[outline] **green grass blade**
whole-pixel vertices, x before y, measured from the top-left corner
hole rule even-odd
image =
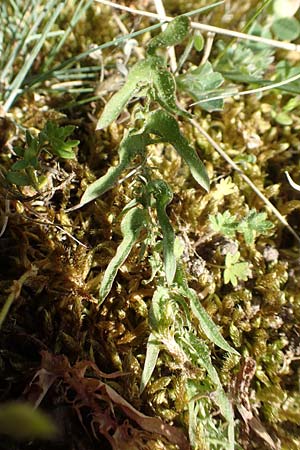
[[[44,43],[47,38],[48,34],[51,29],[64,6],[64,3],[59,3],[53,12],[52,10],[57,0],[51,0],[47,5],[45,9],[45,15],[48,11],[51,15],[43,30],[41,38],[36,44],[29,55],[23,66],[14,80],[11,85],[11,91],[7,99],[4,104],[3,108],[7,112],[15,100],[19,93],[19,90],[25,77],[27,73],[30,69],[33,63]]]
[[[46,60],[43,70],[47,70],[50,66],[58,53],[73,30],[84,13],[89,7],[93,2],[95,0],[80,0],[68,26],[62,35],[61,39],[57,43],[51,50]]]

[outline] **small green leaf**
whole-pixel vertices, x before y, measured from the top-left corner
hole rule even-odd
[[[247,244],[253,244],[255,240],[256,234],[264,234],[275,226],[267,219],[267,215],[265,212],[259,213],[254,209],[251,209],[247,215],[238,225],[237,229],[239,232],[244,234],[244,237]]]
[[[240,252],[237,251],[233,256],[231,253],[227,253],[225,260],[225,268],[223,276],[224,276],[224,283],[227,284],[230,282],[235,288],[240,280],[246,281],[251,274],[248,262],[238,262],[240,257]]]
[[[162,66],[152,71],[152,75],[153,85],[155,89],[155,100],[163,106],[170,113],[182,115],[187,117],[191,117],[191,114],[184,110],[178,107],[176,100],[176,85],[174,76],[164,67]]]
[[[200,32],[194,35],[194,45],[195,49],[199,52],[203,50],[204,44],[204,39],[201,33]]]
[[[18,440],[41,439],[49,439],[54,437],[56,433],[56,428],[52,422],[42,411],[34,409],[31,405],[23,403],[11,403],[0,404],[0,433],[8,435],[14,439]]]
[[[123,236],[123,240],[118,247],[115,255],[109,264],[105,272],[99,291],[99,304],[101,304],[109,293],[112,287],[113,283],[118,271],[127,258],[132,248],[137,241],[139,237],[141,230],[147,226],[147,212],[144,210],[136,207],[129,211],[127,213],[122,220],[121,225],[121,231]]]
[[[281,17],[273,22],[272,27],[272,29],[276,38],[282,40],[292,41],[296,39],[300,36],[300,24],[298,20],[296,18],[292,17]]]
[[[169,46],[173,46],[178,44],[182,42],[185,37],[187,36],[189,28],[189,19],[185,16],[178,16],[173,20],[169,23],[166,29],[153,38],[151,40],[148,45],[147,52],[149,55],[153,55],[158,48],[165,48]]]
[[[127,133],[121,142],[118,153],[119,153],[119,164],[114,167],[110,167],[107,173],[87,187],[78,207],[81,207],[93,200],[99,197],[114,186],[121,174],[127,167],[135,156],[138,154],[143,155],[147,146],[151,141],[147,134],[143,134],[144,128],[137,133],[134,131]]]
[[[39,154],[40,149],[39,148],[39,143],[38,139],[34,138],[31,136],[29,140],[29,138],[30,134],[27,129],[26,134],[26,142],[30,141],[30,143],[26,149],[25,147],[23,159],[24,158],[30,165],[34,165],[30,162],[34,161],[35,163]]]
[[[11,166],[11,170],[15,171],[22,170],[26,168],[30,165],[30,161],[28,161],[23,159],[18,161]]]
[[[24,148],[20,146],[13,146],[13,149],[16,155],[22,158],[24,157]]]
[[[149,314],[149,322],[152,329],[159,332],[161,324],[162,324],[162,328],[166,328],[166,324],[163,324],[162,323],[165,316],[166,309],[166,305],[169,298],[169,289],[162,286],[158,286],[153,295],[150,309]]]
[[[291,115],[286,112],[282,111],[282,112],[276,115],[275,118],[276,122],[281,125],[286,126],[292,125],[293,124],[293,120],[291,116]]]
[[[141,378],[140,391],[140,395],[143,392],[150,379],[155,368],[160,350],[159,343],[155,337],[154,333],[150,333],[147,343],[146,354],[144,366]]]
[[[222,110],[223,106],[223,99],[208,101],[202,101],[211,96],[215,96],[219,93],[217,89],[223,84],[224,80],[223,76],[219,72],[215,72],[212,67],[211,63],[207,62],[195,69],[190,69],[184,74],[177,77],[176,78],[177,85],[179,89],[188,93],[195,102],[199,102],[201,99],[200,107],[210,112],[216,110]]]
[[[209,215],[209,219],[211,227],[215,232],[224,234],[226,236],[230,237],[234,237],[237,230],[238,224],[238,222],[235,215],[231,215],[229,211],[227,210],[223,213],[217,213],[217,215],[213,216],[214,215]]]
[[[50,148],[49,149],[53,154],[60,157],[64,159],[74,159],[76,156],[72,149],[78,145],[80,141],[76,140],[66,140],[74,131],[75,127],[71,125],[63,127],[59,126],[54,122],[48,121],[39,136],[40,142],[40,146],[48,142]]]
[[[6,176],[7,180],[11,183],[15,184],[18,186],[30,186],[32,183],[31,179],[27,174],[19,172],[9,171]]]

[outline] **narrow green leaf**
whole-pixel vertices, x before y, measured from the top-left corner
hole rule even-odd
[[[172,192],[167,184],[162,180],[156,180],[148,184],[147,190],[154,193],[153,194],[156,200],[157,217],[162,230],[163,236],[163,242],[164,262],[167,281],[168,284],[172,284],[176,271],[176,261],[174,245],[175,245],[175,234],[166,212],[166,207],[171,201],[173,197]]]
[[[151,142],[147,135],[143,135],[143,129],[140,133],[129,132],[123,139],[120,144],[119,151],[119,164],[115,167],[111,167],[104,176],[97,180],[87,187],[78,207],[80,207],[99,197],[114,186],[121,174],[127,167],[137,154],[141,154],[145,153],[146,145]]]
[[[126,213],[121,223],[121,230],[123,237],[123,239],[119,246],[115,255],[109,264],[105,272],[99,291],[99,304],[101,304],[109,293],[112,287],[113,283],[118,271],[127,258],[132,248],[137,241],[139,237],[141,230],[147,226],[147,212],[144,210],[136,207]]]
[[[210,182],[204,165],[196,152],[189,144],[186,138],[181,133],[176,119],[167,113],[161,110],[157,110],[149,116],[145,129],[146,128],[147,132],[156,134],[162,138],[162,142],[166,142],[171,143],[179,154],[188,165],[195,180],[207,191],[209,191]]]
[[[185,297],[189,299],[192,312],[199,321],[199,323],[203,331],[211,342],[224,350],[234,354],[239,355],[239,353],[228,344],[219,331],[217,327],[201,304],[199,299],[195,291],[189,288],[184,277],[182,270],[181,269],[177,271],[176,279],[180,287],[179,290],[181,294]]]
[[[150,67],[151,63],[147,60],[143,60],[134,65],[130,71],[126,82],[122,88],[115,94],[112,97],[105,106],[105,107],[96,127],[97,130],[103,129],[110,125],[119,115],[125,107],[131,98],[135,96],[141,89],[151,82],[151,75],[150,77],[151,69]]]
[[[140,391],[140,395],[143,392],[150,379],[155,368],[158,357],[160,351],[159,344],[156,339],[153,333],[150,333],[147,343],[146,354],[144,366],[141,378]]]
[[[219,331],[217,327],[202,305],[201,305],[200,301],[195,292],[189,289],[189,297],[192,312],[199,321],[200,325],[202,329],[206,335],[213,343],[229,353],[238,354],[238,352],[229,345],[223,337]]]
[[[166,304],[169,298],[169,289],[162,286],[158,286],[155,291],[153,295],[150,309],[149,314],[149,322],[152,329],[159,332],[160,326],[163,319],[166,308]]]

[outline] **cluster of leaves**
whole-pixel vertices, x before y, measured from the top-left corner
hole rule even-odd
[[[175,94],[176,84],[173,76],[169,71],[162,57],[156,56],[155,52],[157,48],[165,47],[178,43],[187,35],[189,26],[188,19],[182,16],[171,22],[165,30],[150,41],[146,58],[133,67],[125,84],[119,92],[114,95],[106,105],[97,125],[98,130],[104,128],[114,121],[131,98],[142,92],[165,108],[152,111],[145,111],[143,118],[144,123],[140,129],[131,129],[125,136],[120,144],[119,151],[119,165],[111,167],[105,175],[88,186],[78,206],[80,207],[97,198],[114,186],[121,174],[131,163],[137,155],[143,158],[144,174],[147,180],[146,187],[140,198],[134,201],[141,204],[128,211],[128,204],[121,226],[123,240],[115,256],[107,268],[100,289],[101,303],[110,291],[114,279],[118,270],[139,238],[141,230],[146,229],[149,216],[147,210],[151,204],[151,196],[154,197],[158,220],[163,233],[163,248],[165,260],[165,268],[167,283],[172,284],[176,271],[176,259],[174,253],[174,233],[166,213],[166,207],[172,198],[172,192],[167,183],[162,180],[152,180],[148,170],[146,170],[146,152],[148,144],[167,143],[172,145],[181,157],[188,165],[195,180],[205,189],[209,190],[209,180],[204,166],[198,155],[180,131],[177,121],[169,112],[176,113],[186,116],[187,112],[178,108]]]
[[[159,284],[153,296],[149,317],[151,332],[148,339],[144,368],[141,380],[140,392],[143,392],[150,379],[161,351],[167,351],[172,357],[175,365],[185,373],[187,364],[190,366],[190,372],[196,372],[200,368],[207,372],[207,378],[195,383],[193,376],[187,376],[187,393],[190,401],[189,408],[189,432],[190,442],[195,445],[196,428],[198,423],[197,396],[205,384],[207,391],[213,392],[213,398],[221,413],[228,424],[228,435],[223,437],[224,448],[234,449],[234,426],[232,406],[226,396],[217,372],[212,363],[209,348],[205,342],[196,335],[192,319],[196,318],[201,328],[209,340],[217,346],[234,355],[239,355],[225,340],[219,332],[216,326],[201,304],[195,291],[188,287],[183,270],[179,268],[172,289]]]
[[[53,122],[47,122],[45,126],[37,137],[33,137],[27,129],[26,134],[26,148],[16,146],[12,149],[19,158],[11,167],[6,176],[8,181],[19,186],[33,186],[38,192],[42,187],[47,177],[46,175],[40,175],[41,171],[41,165],[40,156],[42,152],[64,159],[74,159],[76,156],[73,149],[79,144],[79,140],[69,140],[68,138],[73,132],[76,127],[69,125],[62,128]]]
[[[255,209],[251,209],[245,217],[239,220],[236,215],[232,215],[227,209],[224,213],[218,213],[214,217],[212,214],[209,218],[212,229],[216,232],[231,238],[236,237],[237,233],[242,234],[246,243],[250,245],[254,243],[257,235],[266,233],[274,227],[273,223],[267,219],[267,214],[263,212],[258,213]]]
[[[267,220],[267,214],[264,212],[259,213],[255,209],[251,209],[243,219],[239,220],[236,215],[232,215],[227,209],[224,213],[218,213],[215,215],[210,215],[209,218],[211,227],[216,233],[220,233],[229,238],[236,238],[238,233],[242,234],[246,244],[253,245],[257,236],[261,234],[264,234],[274,227],[271,221]],[[231,283],[235,288],[240,280],[246,281],[251,274],[249,263],[246,261],[240,261],[240,253],[236,247],[234,254],[228,253],[225,258],[225,269],[223,275],[225,284]]]

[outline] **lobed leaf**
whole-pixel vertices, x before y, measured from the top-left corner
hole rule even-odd
[[[224,284],[228,284],[230,282],[235,288],[240,280],[246,281],[251,273],[248,262],[239,262],[240,252],[237,251],[234,255],[227,253],[225,260],[225,265],[226,267],[223,274],[224,278]]]
[[[189,21],[188,17],[184,16],[178,16],[173,20],[169,23],[166,29],[153,38],[151,40],[148,45],[147,52],[149,55],[153,55],[158,48],[164,48],[176,45],[182,42],[187,35],[189,30]]]
[[[164,259],[165,271],[168,285],[172,284],[176,271],[175,241],[175,234],[166,212],[166,207],[171,201],[173,196],[172,192],[166,182],[162,180],[156,180],[149,183],[147,190],[153,193],[156,200],[157,217],[162,230],[163,238],[163,247]]]
[[[137,154],[141,154],[145,153],[146,145],[151,142],[147,135],[143,134],[143,129],[142,132],[134,134],[134,131],[128,133],[123,139],[120,144],[119,151],[119,163],[117,166],[109,168],[106,174],[88,186],[80,201],[80,204],[76,207],[81,207],[93,200],[94,200],[102,195],[114,186],[117,182],[121,174],[127,167]]]
[[[176,119],[167,113],[161,110],[157,110],[148,117],[145,128],[148,132],[160,136],[162,142],[167,142],[173,145],[178,153],[188,165],[195,180],[207,191],[209,191],[210,182],[204,165],[195,151],[189,144],[186,138],[181,133]]]
[[[123,237],[123,239],[119,246],[115,255],[110,262],[105,271],[99,292],[99,304],[101,304],[109,293],[112,287],[112,285],[119,269],[127,258],[132,248],[138,239],[141,231],[147,224],[147,212],[143,209],[137,207],[127,212],[121,223],[121,230]]]
[[[200,105],[202,109],[209,111],[222,110],[224,104],[223,99],[220,99],[209,101],[209,96],[215,96],[219,93],[217,89],[224,83],[224,79],[220,72],[215,72],[212,67],[211,63],[207,62],[195,69],[190,69],[185,73],[176,77],[177,85],[179,89],[188,93],[191,97],[191,98],[197,102],[201,101]],[[208,101],[204,101],[207,97]]]
[[[247,215],[240,223],[237,228],[237,231],[244,234],[245,241],[248,245],[254,243],[257,234],[263,234],[274,227],[271,221],[267,220],[267,215],[265,212],[259,213],[254,209],[251,209]]]

